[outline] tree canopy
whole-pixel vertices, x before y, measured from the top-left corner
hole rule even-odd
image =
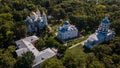
[[[102,19],[106,16],[108,16],[110,20],[111,24],[110,25],[110,29],[114,30],[116,34],[116,38],[115,36],[111,41],[107,42],[93,48],[90,53],[92,53],[93,54],[88,54],[87,58],[79,57],[79,58],[72,55],[73,54],[68,54],[68,56],[64,56],[60,59],[56,59],[54,58],[46,60],[42,65],[43,68],[49,68],[47,67],[54,68],[103,68],[101,67],[110,68],[120,68],[120,29],[120,0],[98,0],[98,2],[95,1],[97,0],[0,0],[0,68],[14,68],[12,67],[19,68],[31,68],[32,64],[32,62],[35,58],[31,52],[28,52],[24,54],[20,57],[16,58],[15,49],[16,49],[15,45],[15,41],[23,38],[27,36],[34,35],[27,32],[27,26],[25,22],[24,21],[31,11],[36,11],[34,10],[38,9],[42,11],[44,10],[47,14],[48,16],[52,16],[52,19],[48,19],[48,23],[55,31],[52,32],[48,31],[47,27],[46,27],[35,35],[39,36],[41,38],[35,45],[38,50],[41,50],[47,47],[54,47],[58,48],[58,52],[64,54],[66,51],[67,47],[62,44],[56,40],[54,33],[56,33],[56,29],[62,24],[60,20],[69,20],[71,24],[74,24],[78,29],[80,33],[86,36],[96,31],[94,30],[97,29]]]

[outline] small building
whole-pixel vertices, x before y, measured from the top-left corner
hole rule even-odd
[[[48,48],[44,50],[39,52],[34,46],[33,43],[35,43],[39,38],[36,36],[29,36],[31,37],[27,37],[23,39],[16,41],[16,42],[18,49],[16,50],[17,56],[21,56],[22,54],[27,52],[30,51],[34,54],[35,58],[33,62],[33,63],[32,67],[35,68],[40,66],[38,65],[47,59],[55,56],[56,56],[56,52],[52,49]]]
[[[108,18],[109,17],[104,17],[106,18],[102,20],[100,25],[98,29],[97,31],[96,29],[96,32],[94,34],[90,35],[88,39],[84,42],[84,46],[91,49],[94,45],[97,45],[103,42],[104,42],[108,41],[114,37],[115,33],[115,32],[109,29],[110,22]]]
[[[78,29],[73,25],[72,25],[67,21],[65,21],[62,26],[63,27],[59,27],[58,29],[58,33],[57,37],[61,40],[65,40],[74,38],[78,37]]]
[[[31,16],[29,16],[25,19],[25,23],[26,23],[28,28],[28,32],[32,33],[33,32],[37,32],[45,27],[46,24],[47,26],[47,17],[44,11],[41,16],[41,12],[37,9],[37,11],[35,12],[31,12],[30,15]]]

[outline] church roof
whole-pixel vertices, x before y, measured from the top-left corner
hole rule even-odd
[[[69,23],[70,22],[66,21],[64,22],[62,27],[58,28],[58,31],[63,32],[64,34],[64,32],[77,29],[74,25],[69,24]]]
[[[58,28],[58,31],[63,32],[63,33],[67,31],[76,30],[77,28],[73,25],[65,26],[63,25],[62,27]]]
[[[105,36],[103,34],[99,33],[95,33],[91,35],[90,35],[88,39],[87,38],[87,42],[85,42],[85,45],[86,47],[91,49],[93,46],[99,43],[104,41]]]
[[[62,28],[57,29],[62,32],[65,32],[69,29],[65,28],[62,27]]]
[[[69,23],[69,21],[65,21],[64,24],[64,25],[68,25]]]
[[[32,11],[30,14],[31,15],[36,15],[36,13]]]
[[[110,19],[109,21],[108,17],[105,17],[102,21],[102,23],[110,23]]]

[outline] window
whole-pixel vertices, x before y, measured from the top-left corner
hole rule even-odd
[[[43,56],[42,58],[41,56],[41,60],[44,60]]]
[[[33,41],[33,39],[30,40]]]
[[[32,48],[33,51],[35,48]]]
[[[20,46],[20,44],[17,45]]]

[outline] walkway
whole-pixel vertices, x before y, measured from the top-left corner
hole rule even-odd
[[[71,46],[71,47],[68,48],[71,49],[81,44],[83,47],[84,45],[84,41],[81,42]]]

